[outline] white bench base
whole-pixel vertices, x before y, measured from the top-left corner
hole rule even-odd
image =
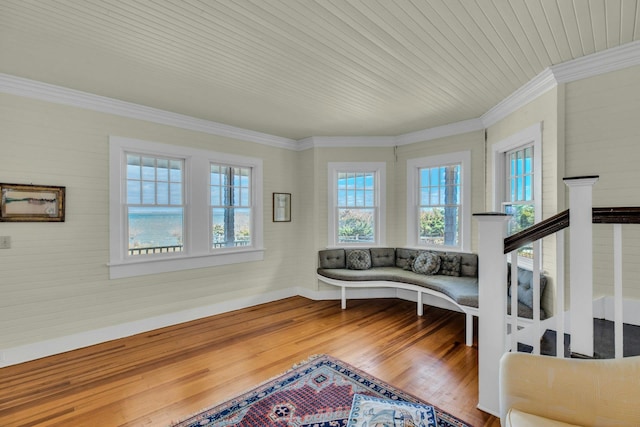
[[[466,319],[466,330],[465,344],[468,346],[473,346],[473,316],[478,317],[478,308],[460,305],[448,296],[442,293],[420,286],[400,282],[386,281],[348,281],[333,279],[317,274],[318,279],[324,283],[341,288],[341,308],[346,309],[347,305],[346,288],[350,287],[355,288],[370,288],[379,287],[403,289],[417,292],[417,315],[422,317],[424,313],[423,294],[431,295],[442,299],[454,305],[459,308],[461,312],[465,313]]]

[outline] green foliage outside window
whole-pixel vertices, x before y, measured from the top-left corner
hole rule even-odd
[[[508,224],[508,235],[513,235],[535,224],[535,209],[534,205],[528,204],[513,204],[505,206],[505,213],[506,213],[512,216]],[[533,258],[533,248],[531,244],[518,249],[518,255],[522,257]]]
[[[420,215],[420,227],[419,234],[421,238],[430,238],[430,240],[436,239],[442,241],[435,241],[434,243],[442,244],[444,241],[445,221],[444,214],[444,209],[440,208],[435,208],[427,210],[421,210]]]
[[[374,241],[374,211],[371,209],[341,209],[339,212],[339,223],[338,236],[340,242],[369,241]]]

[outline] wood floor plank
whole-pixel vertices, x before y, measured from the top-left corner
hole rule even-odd
[[[330,354],[477,426],[499,427],[498,419],[477,409],[477,346],[465,347],[465,319],[463,314],[426,306],[424,317],[415,316],[415,303],[394,299],[352,300],[347,310],[341,310],[339,301],[312,301],[299,296],[173,326],[18,365],[0,369],[0,425],[8,427],[41,426],[166,426],[204,408],[233,397],[287,370],[293,365],[315,354]]]

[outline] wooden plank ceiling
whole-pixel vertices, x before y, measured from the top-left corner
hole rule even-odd
[[[640,39],[640,6],[636,0],[179,0],[0,0],[0,72],[84,91],[292,139],[314,136],[384,136],[397,135],[479,117],[549,66]]]

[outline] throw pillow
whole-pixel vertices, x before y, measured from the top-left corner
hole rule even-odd
[[[346,264],[348,269],[359,270],[365,270],[371,268],[371,259],[370,254],[368,250],[350,250],[347,256]]]
[[[460,256],[456,255],[450,255],[440,255],[441,261],[440,268],[438,274],[458,277],[460,276],[461,260]]]
[[[413,263],[413,271],[420,274],[431,275],[436,274],[440,267],[441,261],[439,256],[430,252],[422,252],[418,255]]]
[[[413,269],[413,265],[416,258],[416,256],[414,255],[409,255],[409,256],[406,260],[406,264],[404,265],[403,270],[410,271],[414,270]]]
[[[419,251],[411,249],[403,248],[396,248],[396,257],[395,266],[407,270],[411,270],[412,265],[415,258]]]
[[[370,250],[372,265],[372,267],[393,267],[395,264],[395,248],[371,248]]]

